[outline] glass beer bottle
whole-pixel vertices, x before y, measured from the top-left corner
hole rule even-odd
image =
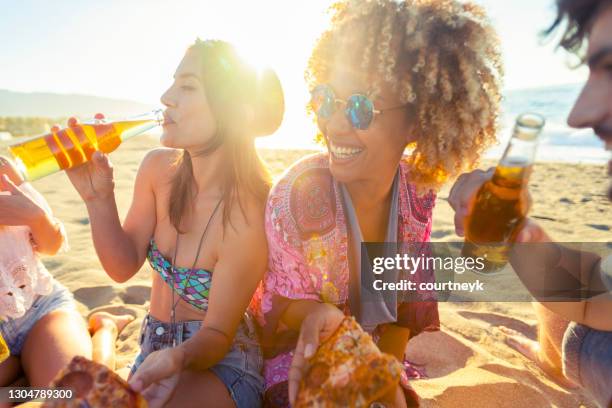
[[[534,113],[525,113],[518,116],[515,123],[512,136],[497,167],[491,180],[487,181],[480,189],[476,197],[474,206],[466,221],[465,230],[465,242],[463,248],[463,256],[484,258],[484,270],[475,272],[490,273],[497,272],[508,263],[508,245],[514,240],[516,229],[525,218],[528,210],[527,185],[531,173],[540,134],[545,122],[543,117]]]
[[[22,171],[25,178],[31,181],[41,178],[59,171],[74,167],[89,161],[96,150],[109,153],[115,150],[125,140],[149,130],[163,123],[163,114],[161,110],[155,110],[146,114],[133,117],[127,119],[107,122],[99,121],[81,123],[40,136],[33,137],[21,142],[10,145],[9,150],[14,157],[18,168]]]

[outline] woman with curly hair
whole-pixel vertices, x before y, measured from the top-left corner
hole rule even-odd
[[[359,250],[361,242],[423,243],[429,241],[436,190],[446,181],[476,164],[482,150],[495,140],[502,71],[497,37],[480,6],[451,0],[378,1],[352,0],[333,4],[331,27],[320,36],[309,61],[306,78],[312,92],[311,108],[328,152],[307,157],[292,166],[271,190],[266,209],[266,230],[269,246],[269,266],[257,300],[265,353],[266,404],[280,406],[294,402],[306,360],[315,354],[317,347],[339,327],[346,315],[354,315],[363,328],[372,334],[380,349],[403,362],[407,341],[421,332],[440,328],[434,293],[420,292],[409,297],[374,294],[363,290],[366,264],[362,265]],[[399,407],[417,401],[407,385],[407,376],[403,375],[401,383],[382,399]],[[422,269],[410,277],[414,283],[433,281],[433,271]],[[407,374],[418,375],[418,371],[405,364]]]

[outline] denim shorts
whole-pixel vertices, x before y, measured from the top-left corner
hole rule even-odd
[[[580,386],[603,407],[609,407],[612,403],[612,332],[596,330],[572,321],[568,327],[564,335],[562,346],[563,364],[563,371],[565,376]]]
[[[19,356],[20,355],[28,334],[38,321],[46,315],[55,310],[64,310],[77,311],[73,296],[68,289],[61,285],[58,281],[54,280],[51,294],[43,296],[38,296],[34,301],[32,305],[21,318],[10,319],[0,322],[0,332],[6,341],[10,351],[11,355]]]
[[[225,385],[238,408],[261,407],[263,395],[264,381],[262,374],[263,358],[252,318],[246,314],[236,333],[232,347],[222,360],[210,369]],[[134,374],[148,355],[154,351],[178,345],[192,337],[201,327],[203,321],[184,321],[175,323],[174,336],[171,323],[161,322],[148,314],[143,321],[140,336],[140,352],[131,368],[130,376]]]

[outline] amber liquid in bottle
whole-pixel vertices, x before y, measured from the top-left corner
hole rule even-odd
[[[484,259],[485,270],[475,272],[492,273],[499,271],[507,264],[509,246],[514,240],[519,225],[524,221],[528,211],[528,181],[531,174],[537,145],[537,139],[545,122],[541,116],[533,114],[522,114],[517,120],[512,138],[500,162],[496,168],[493,177],[482,186],[477,194],[473,208],[466,222],[463,256],[475,258],[479,257]]]
[[[9,146],[9,150],[15,158],[18,166],[28,180],[35,180],[58,171],[74,167],[89,161],[96,150],[106,153],[112,152],[125,140],[133,136],[144,132],[160,124],[161,119],[150,118],[146,119],[117,121],[108,123],[78,124],[55,132],[29,139],[23,142]]]

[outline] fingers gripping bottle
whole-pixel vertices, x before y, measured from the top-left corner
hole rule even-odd
[[[529,209],[527,184],[532,170],[538,143],[538,139],[545,122],[543,117],[534,113],[524,113],[517,117],[511,138],[497,167],[491,180],[487,181],[478,191],[473,209],[467,219],[465,227],[465,241],[463,249],[463,256],[484,258],[485,269],[480,272],[487,273],[497,272],[508,263],[508,245],[514,240],[518,227],[524,220]]]
[[[163,123],[163,114],[161,110],[155,110],[146,114],[137,116],[122,120],[108,122],[102,121],[79,123],[69,127],[40,136],[32,137],[10,146],[9,149],[25,178],[29,180],[35,180],[57,172],[77,166],[90,160],[95,151],[109,153],[115,150],[124,141],[134,136],[147,131]]]

